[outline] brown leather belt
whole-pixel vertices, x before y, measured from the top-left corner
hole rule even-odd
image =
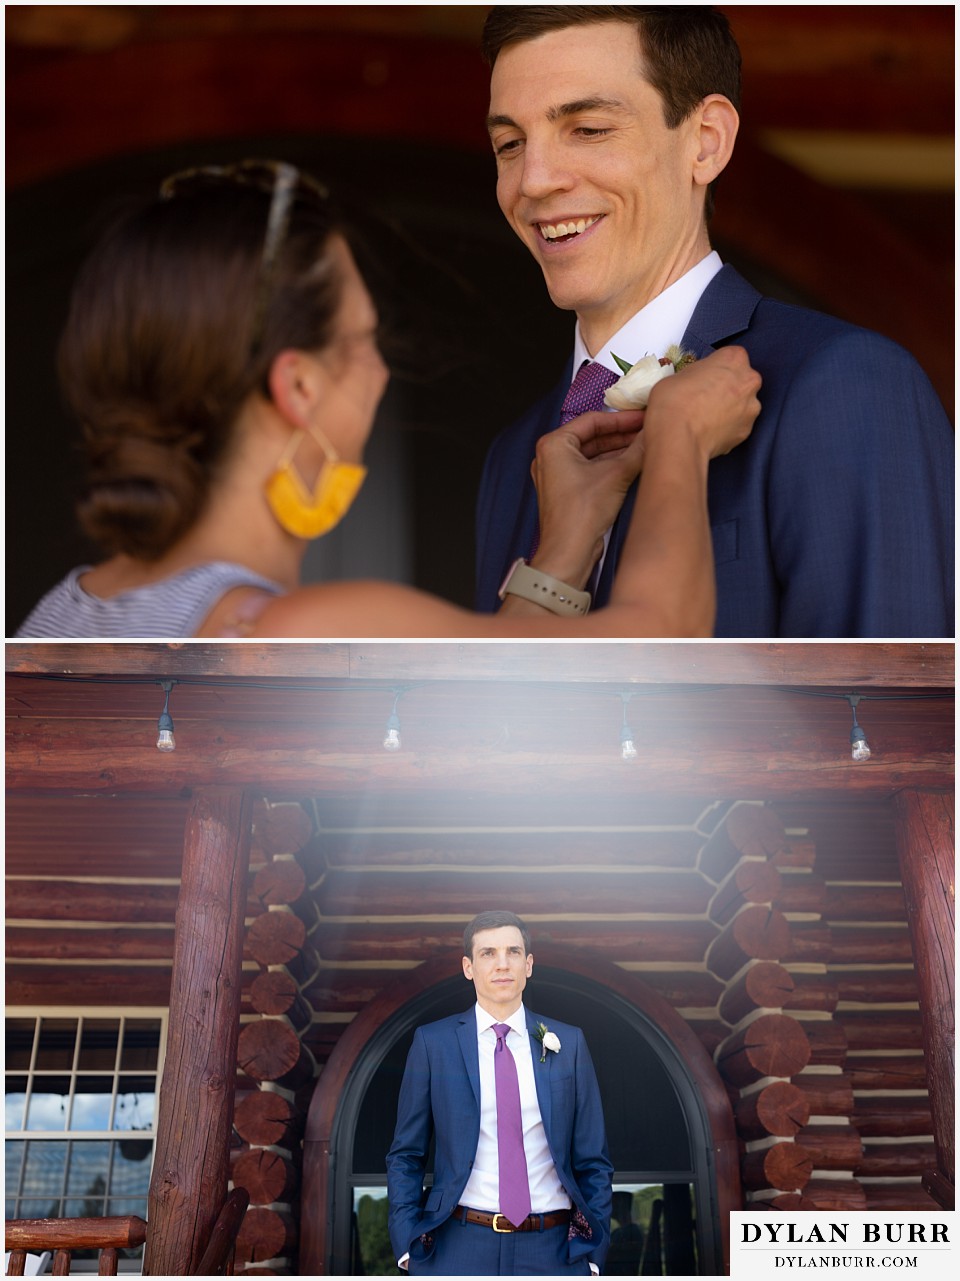
[[[462,1206],[457,1206],[453,1215],[468,1223],[472,1223],[492,1228],[496,1232],[503,1233],[541,1231],[563,1224],[569,1223],[571,1213],[569,1208],[541,1214],[530,1214],[520,1225],[514,1225],[501,1213],[488,1213]]]

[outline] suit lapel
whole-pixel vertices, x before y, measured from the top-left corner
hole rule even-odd
[[[540,1058],[542,1051],[541,1043],[535,1034],[539,1023],[543,1021],[527,1009],[527,1027],[533,1059],[534,1076],[542,1122],[549,1141],[551,1113],[550,1067],[552,1055],[548,1054],[545,1061],[541,1063]]]
[[[477,1027],[475,1011],[472,1007],[461,1018],[457,1028],[457,1036],[468,1077],[475,1099],[478,1112],[480,1108],[479,1054],[477,1036]]]
[[[680,345],[702,359],[718,344],[743,332],[749,327],[761,295],[728,263],[712,279],[698,302]]]
[[[706,358],[718,344],[742,334],[748,329],[762,295],[727,263],[712,279],[698,302],[680,345],[699,358]],[[629,523],[637,487],[633,485],[613,526],[610,549],[603,566],[597,592],[597,605],[604,605],[609,599],[616,565]]]
[[[529,459],[525,464],[522,474],[523,488],[521,497],[516,506],[518,517],[513,545],[522,549],[515,554],[531,557],[539,541],[539,511],[535,488],[530,473],[530,464],[535,456],[536,444],[540,437],[553,431],[559,426],[563,403],[573,378],[571,358],[562,378],[541,405],[541,412],[537,417],[527,448]],[[510,566],[504,565],[504,572]]]

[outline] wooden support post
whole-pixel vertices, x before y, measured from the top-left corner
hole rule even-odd
[[[925,1186],[944,1208],[953,1208],[955,1179],[954,1022],[955,977],[954,797],[950,794],[903,791],[895,797],[898,853],[919,988],[923,1046],[933,1121],[937,1170],[924,1175]]]
[[[210,788],[196,794],[186,822],[181,888],[177,911],[167,1050],[159,1101],[156,1152],[148,1202],[149,1231],[143,1275],[185,1276],[195,1272],[226,1197],[241,993],[241,963],[251,824],[251,799],[239,788]]]

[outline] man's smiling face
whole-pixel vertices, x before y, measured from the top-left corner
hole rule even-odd
[[[489,130],[498,165],[498,201],[505,216],[541,266],[551,298],[558,307],[576,310],[587,347],[595,353],[629,318],[699,261],[710,250],[703,217],[704,186],[693,177],[701,146],[699,111],[673,129],[666,128],[661,97],[644,78],[637,29],[619,21],[566,28],[504,47],[492,70]]]

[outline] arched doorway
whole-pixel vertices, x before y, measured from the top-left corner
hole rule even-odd
[[[582,1026],[591,1050],[603,1096],[615,1189],[645,1189],[661,1203],[655,1212],[661,1255],[668,1273],[716,1275],[726,1270],[728,1212],[741,1204],[736,1144],[728,1097],[708,1055],[683,1019],[639,978],[588,954],[541,946],[524,1000],[530,1010]],[[394,984],[354,1020],[331,1056],[313,1096],[305,1135],[300,1274],[379,1272],[386,1177],[384,1159],[392,1138],[398,1091],[408,1048],[416,1026],[468,1007],[472,994],[453,959],[444,958],[426,963]],[[357,1228],[361,1218],[368,1220],[362,1242]]]

